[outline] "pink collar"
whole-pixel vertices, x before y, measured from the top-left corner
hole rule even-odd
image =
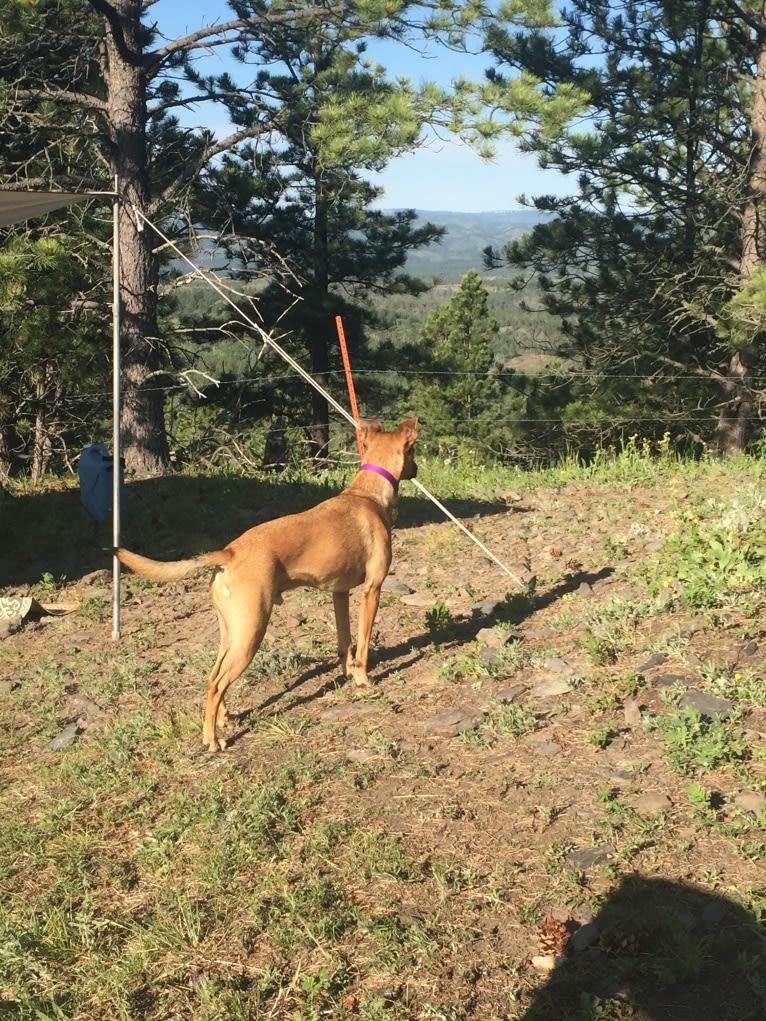
[[[399,484],[395,476],[386,469],[380,466],[368,463],[360,465],[360,470],[372,471],[386,479],[392,486],[395,493],[397,493]]]

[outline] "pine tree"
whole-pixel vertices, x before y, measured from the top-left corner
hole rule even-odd
[[[86,414],[81,399],[91,383],[101,380],[105,369],[104,346],[97,310],[99,306],[89,291],[87,241],[59,235],[28,240],[25,236],[9,240],[0,253],[0,381],[0,474],[11,475],[23,470],[35,478],[67,464],[67,451],[93,438],[93,432],[104,422],[105,402],[93,397]],[[105,388],[93,386],[103,394]]]
[[[168,353],[159,318],[160,243],[145,221],[192,226],[216,205],[201,200],[209,186],[220,184],[213,161],[251,139],[257,141],[250,153],[269,153],[265,163],[251,166],[257,174],[276,167],[285,149],[300,144],[311,162],[288,184],[305,210],[304,184],[312,186],[313,231],[305,260],[290,271],[310,281],[310,316],[328,311],[320,299],[332,285],[329,260],[342,254],[340,239],[366,233],[369,250],[386,235],[394,243],[389,263],[381,268],[382,246],[377,247],[376,286],[401,265],[402,251],[437,236],[434,228],[415,228],[406,213],[387,224],[376,218],[350,219],[370,203],[355,171],[383,166],[392,155],[418,145],[423,126],[431,123],[453,128],[480,143],[500,128],[484,108],[526,116],[547,106],[554,124],[560,115],[558,97],[549,104],[538,83],[525,79],[519,88],[506,91],[461,80],[445,90],[432,84],[416,89],[390,80],[384,69],[363,63],[365,37],[387,38],[411,46],[429,37],[457,50],[466,47],[467,33],[480,31],[491,11],[469,0],[417,4],[371,0],[346,8],[331,4],[233,3],[234,18],[218,20],[183,38],[164,40],[153,25],[153,0],[91,0],[84,10],[71,0],[41,0],[37,4],[0,0],[0,181],[6,185],[110,188],[117,179],[123,201],[120,213],[123,349],[123,448],[129,465],[143,472],[163,471],[168,459],[162,385],[167,381]],[[208,84],[193,73],[193,54],[208,46],[238,48],[243,57],[255,56],[255,76],[244,85],[227,78]],[[232,133],[217,138],[208,128],[184,132],[172,115],[181,105],[226,101],[232,121]],[[310,87],[304,82],[302,57],[282,76],[267,64],[291,32],[306,39]],[[324,322],[303,324],[318,372],[323,372]],[[232,219],[247,219],[252,192],[233,189]],[[273,107],[267,90],[281,77],[280,88],[297,102]],[[357,265],[365,270],[366,249],[356,246]],[[509,5],[508,18],[519,20],[518,5]],[[331,221],[341,206],[346,226]],[[279,229],[279,210],[274,210],[273,234]],[[535,17],[549,5],[535,3]],[[287,239],[292,225],[283,220]]]
[[[572,175],[575,194],[571,198],[537,197],[534,205],[551,215],[526,241],[509,246],[506,257],[515,265],[531,266],[541,274],[550,310],[564,317],[577,364],[593,372],[593,406],[602,405],[601,436],[637,429],[645,433],[670,431],[680,441],[715,444],[724,452],[744,449],[752,426],[755,378],[764,359],[764,333],[751,333],[745,344],[741,330],[731,329],[739,303],[730,304],[756,273],[764,250],[762,206],[766,198],[762,145],[766,83],[758,69],[766,54],[766,23],[760,7],[748,14],[727,3],[695,2],[648,3],[631,0],[618,8],[593,0],[574,0],[564,15],[567,33],[557,48],[550,39],[515,38],[496,30],[490,38],[500,66],[530,69],[548,80],[552,89],[573,85],[589,95],[589,118],[554,141],[528,135],[526,145],[546,165]]]
[[[415,88],[408,81],[391,79],[385,68],[367,57],[368,38],[424,32],[405,21],[411,5],[381,8],[372,3],[359,5],[351,12],[323,6],[307,16],[274,24],[266,34],[256,28],[235,51],[243,65],[258,68],[250,103],[228,103],[233,124],[242,125],[267,118],[274,133],[270,147],[254,142],[225,157],[214,177],[220,205],[211,211],[211,220],[231,226],[238,258],[245,256],[245,274],[262,273],[270,282],[259,303],[266,329],[278,324],[285,343],[301,361],[306,358],[313,377],[327,387],[331,372],[340,367],[335,327],[337,314],[351,326],[347,333],[355,360],[365,356],[364,330],[376,318],[366,295],[423,291],[427,285],[402,271],[409,251],[438,240],[445,231],[431,223],[417,224],[413,209],[387,213],[372,208],[381,193],[364,175],[383,169],[392,158],[415,147],[429,118],[445,117],[455,104],[452,96],[430,84]],[[329,440],[329,407],[319,393],[311,390],[302,403],[310,402],[309,449],[314,459],[326,456]],[[236,0],[231,6],[240,18],[253,17],[267,9],[260,1]],[[223,96],[231,90],[227,75],[217,79],[196,78],[198,87]],[[300,405],[293,390],[290,402],[294,414]],[[287,410],[283,402],[274,412]]]
[[[434,437],[441,451],[455,451],[467,445],[498,454],[512,447],[515,437],[513,414],[521,410],[518,398],[499,378],[492,349],[499,330],[498,322],[488,312],[488,294],[478,273],[471,269],[452,298],[429,315],[419,335],[423,373],[409,399],[423,419],[429,436]]]
[[[219,224],[228,219],[236,239],[234,252],[245,259],[244,275],[262,274],[270,281],[258,304],[267,329],[278,325],[287,345],[309,368],[315,379],[327,386],[331,370],[340,368],[334,318],[340,314],[352,328],[347,331],[355,358],[362,352],[364,327],[375,319],[366,297],[367,293],[420,292],[426,285],[402,272],[409,251],[439,239],[444,230],[430,223],[415,225],[415,211],[382,212],[371,207],[381,193],[364,178],[363,172],[382,168],[389,159],[412,144],[420,126],[404,90],[386,81],[382,68],[365,69],[362,48],[348,47],[361,30],[360,26],[334,33],[310,20],[278,26],[265,40],[253,39],[247,55],[265,68],[258,77],[260,102],[267,103],[278,138],[270,149],[251,144],[226,157],[214,177],[223,204],[212,215]],[[329,439],[329,415],[326,401],[313,390],[298,405],[310,402],[310,452],[314,458],[325,456]],[[247,119],[254,114],[250,108],[233,118]],[[220,81],[209,87],[221,91]]]

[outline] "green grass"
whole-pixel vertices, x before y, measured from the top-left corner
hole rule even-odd
[[[759,621],[766,607],[760,460],[688,463],[632,438],[586,467],[573,458],[539,474],[420,459],[421,480],[462,514],[499,512],[502,493],[520,492],[525,513],[508,512],[508,533],[547,549],[566,524],[572,543],[594,535],[593,560],[581,568],[591,578],[608,566],[620,595],[580,591],[578,570],[551,556],[536,594],[506,598],[495,624],[519,623],[526,636],[487,656],[468,619],[448,609],[444,577],[468,540],[439,532],[434,510],[403,486],[401,539],[417,530],[433,556],[432,609],[412,612],[412,650],[405,647],[373,705],[381,714],[324,722],[324,703],[346,707],[357,701],[329,669],[313,704],[293,682],[333,651],[331,638],[320,634],[306,653],[292,639],[266,644],[236,699],[245,704],[241,738],[221,757],[199,752],[199,703],[214,650],[178,643],[152,619],[152,599],[175,605],[185,595],[131,583],[139,628],[117,645],[88,646],[88,635],[108,628],[109,604],[102,588],[86,589],[70,642],[52,656],[35,625],[15,647],[0,698],[4,767],[0,788],[0,1016],[25,1020],[128,1021],[355,1018],[364,1021],[605,1019],[642,1021],[689,1016],[726,1021],[753,1021],[766,1013],[762,820],[731,808],[742,786],[766,792],[766,752],[753,736],[763,726],[766,687],[760,656],[734,661],[729,650],[762,641]],[[312,504],[340,486],[344,472],[285,479],[181,476],[129,485],[126,537],[151,553],[194,553],[232,536],[263,514]],[[108,564],[107,538],[83,525],[73,485],[17,485],[3,510],[3,592],[29,585],[44,599],[55,599],[63,582]],[[545,979],[531,970],[536,925],[553,910],[595,915],[605,938]],[[657,690],[637,669],[653,650],[664,650],[697,688],[734,703],[729,720],[710,720],[678,706],[676,689]],[[483,698],[484,723],[470,736],[430,747],[410,719]],[[562,701],[501,703],[491,693],[519,682],[533,688],[548,657],[572,658],[571,690]],[[99,706],[104,718],[61,753],[46,749],[66,721],[75,694]],[[555,501],[563,492],[599,497],[587,505],[602,515],[564,522]],[[673,791],[670,811],[648,819],[629,804],[644,789]],[[571,851],[612,846],[608,860],[583,873],[568,864]],[[636,491],[660,494],[668,515],[642,512]],[[622,712],[629,698],[641,703],[640,723],[627,735]],[[650,539],[649,554],[627,564],[635,544]],[[421,684],[416,652],[431,670]],[[579,783],[586,766],[598,784]],[[542,754],[532,743],[549,730]]]

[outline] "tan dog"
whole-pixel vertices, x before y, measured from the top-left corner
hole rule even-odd
[[[381,588],[391,563],[391,527],[399,480],[415,478],[417,467],[412,454],[418,431],[418,418],[405,419],[393,432],[385,432],[378,421],[362,422],[361,433],[365,453],[360,470],[346,490],[307,511],[265,522],[245,532],[221,550],[172,563],[155,561],[123,549],[117,550],[120,561],[135,572],[154,581],[176,581],[204,567],[215,567],[210,594],[218,616],[220,632],[219,652],[209,679],[202,739],[212,752],[226,747],[217,730],[229,723],[223,695],[248,667],[263,639],[274,604],[281,603],[282,592],[298,587],[312,587],[332,592],[340,659],[346,675],[360,685],[368,685],[367,665],[372,629],[378,608]],[[349,590],[361,585],[357,645],[353,652],[349,619]]]

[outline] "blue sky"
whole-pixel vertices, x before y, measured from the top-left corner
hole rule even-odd
[[[374,177],[373,182],[386,190],[378,205],[382,208],[412,208],[434,211],[486,212],[518,208],[521,193],[530,196],[543,193],[565,194],[573,190],[573,184],[554,171],[541,171],[533,158],[521,153],[509,142],[500,144],[495,159],[483,160],[467,145],[449,136],[430,138],[416,151],[391,161],[383,173]],[[431,80],[447,84],[461,72],[478,79],[488,64],[487,58],[481,55],[458,58],[453,54],[435,54],[428,58],[389,44],[382,56],[375,55],[392,74],[406,75],[416,81]],[[149,14],[165,37],[174,38],[230,17],[225,0],[207,0],[203,11],[188,0],[157,0]],[[225,68],[224,54],[220,52],[211,57],[205,69],[214,73]]]

